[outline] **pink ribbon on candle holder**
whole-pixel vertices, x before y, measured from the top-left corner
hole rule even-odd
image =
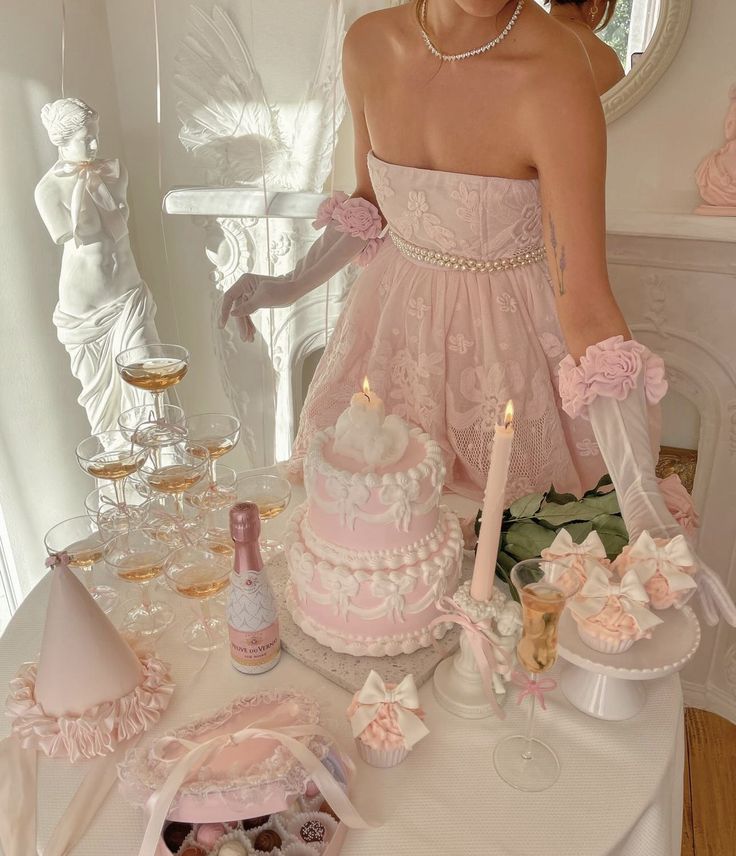
[[[68,566],[70,561],[69,553],[66,550],[51,554],[45,561],[45,567],[52,568],[60,565],[63,566]]]
[[[536,699],[543,710],[546,710],[544,694],[556,688],[557,684],[556,680],[549,678],[535,679],[516,670],[511,675],[512,682],[520,689],[517,699],[517,704],[521,704],[527,696],[531,696]]]
[[[495,672],[502,675],[508,674],[510,667],[510,653],[502,646],[498,637],[492,632],[489,621],[475,622],[451,597],[443,596],[434,604],[444,614],[434,619],[429,626],[430,630],[438,624],[450,622],[460,626],[467,638],[479,669],[484,690],[494,712],[499,719],[504,720],[506,715],[498,704],[493,687],[492,676]],[[433,639],[433,646],[438,649],[437,641]]]

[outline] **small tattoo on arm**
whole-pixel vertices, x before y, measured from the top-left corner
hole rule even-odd
[[[558,251],[558,245],[555,226],[551,214],[549,216],[550,238],[550,243],[553,250],[557,271],[558,287],[560,296],[565,295],[564,274],[567,264],[565,246],[560,246]]]

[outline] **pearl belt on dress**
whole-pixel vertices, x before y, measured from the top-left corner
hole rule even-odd
[[[541,261],[545,258],[546,248],[542,246],[507,257],[488,260],[477,260],[430,249],[416,245],[404,239],[393,230],[389,230],[390,237],[399,251],[409,259],[456,270],[480,272],[500,271],[523,266]]]

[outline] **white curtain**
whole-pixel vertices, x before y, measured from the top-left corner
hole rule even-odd
[[[656,28],[659,18],[661,0],[632,0],[632,4],[627,52],[626,71],[630,70],[632,66],[632,56],[643,52],[647,47]]]

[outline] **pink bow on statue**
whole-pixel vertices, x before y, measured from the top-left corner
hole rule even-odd
[[[70,555],[65,551],[60,551],[62,552],[55,553],[49,556],[45,561],[45,566],[48,568],[52,568],[58,566],[68,566],[70,561]]]
[[[451,597],[443,596],[436,602],[436,606],[443,614],[432,621],[429,626],[429,631],[438,624],[451,622],[460,626],[467,638],[479,669],[484,690],[494,712],[499,719],[505,719],[505,713],[498,704],[495,696],[492,677],[495,672],[504,676],[509,676],[511,653],[502,646],[499,638],[492,632],[490,620],[475,622]],[[437,648],[436,640],[432,643]]]
[[[117,180],[121,173],[118,159],[101,160],[78,162],[60,161],[52,168],[56,177],[69,177],[76,176],[76,183],[73,190],[70,204],[72,229],[76,244],[80,244],[79,228],[84,198],[86,193],[101,213],[101,219],[105,230],[114,241],[118,241],[128,233],[127,223],[104,179]],[[102,217],[102,211],[106,216]]]
[[[382,678],[372,669],[357,697],[358,707],[350,718],[352,732],[354,737],[358,737],[376,718],[384,705],[391,705],[396,717],[397,723],[403,737],[405,746],[410,749],[420,740],[428,734],[429,730],[414,712],[420,706],[417,688],[413,676],[408,674],[395,688],[387,688]]]
[[[521,704],[527,696],[533,696],[544,711],[546,709],[544,694],[556,688],[557,682],[551,678],[538,678],[535,676],[528,676],[518,671],[514,671],[511,676],[512,682],[521,689],[517,697],[517,704]]]

